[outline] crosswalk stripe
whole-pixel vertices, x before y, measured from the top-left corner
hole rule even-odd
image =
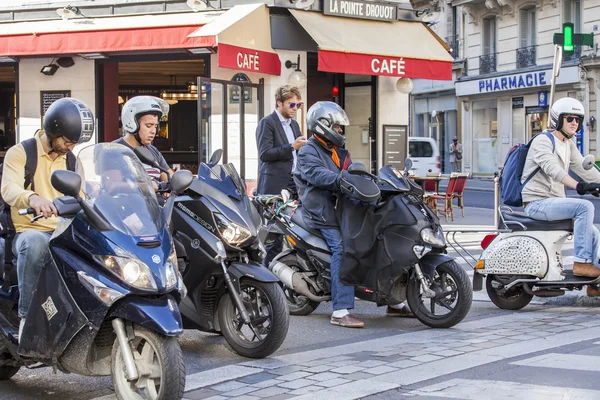
[[[596,390],[582,389],[562,387],[556,387],[545,385],[536,385],[506,381],[461,379],[454,379],[446,381],[410,392],[407,395],[418,396],[425,396],[447,398],[453,398],[469,400],[505,400],[508,394],[509,398],[535,400],[558,399],[577,399],[582,400],[587,399],[591,400],[600,398],[600,391]]]
[[[513,362],[511,364],[535,367],[577,370],[586,371],[600,372],[600,356],[595,356],[575,354],[566,354],[551,353],[539,356]]]

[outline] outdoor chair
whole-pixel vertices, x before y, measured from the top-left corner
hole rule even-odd
[[[452,201],[455,188],[457,180],[457,177],[451,177],[449,181],[448,180],[448,185],[445,193],[441,194],[435,194],[428,197],[429,203],[428,203],[437,216],[439,212],[443,212],[446,220],[447,222],[449,213],[451,216],[451,220],[454,221],[454,218],[452,206]],[[443,201],[444,205],[443,211],[438,208],[438,203]]]
[[[456,176],[456,181],[453,193],[453,199],[457,199],[457,206],[461,209],[462,213],[462,217],[464,217],[464,203],[463,194],[466,186],[468,174],[464,173],[458,173]]]

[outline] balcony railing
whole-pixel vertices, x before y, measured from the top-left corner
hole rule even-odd
[[[517,48],[516,53],[517,67],[518,69],[523,68],[531,67],[536,65],[536,46],[527,46],[529,47]]]
[[[479,56],[479,73],[481,74],[485,74],[489,73],[496,72],[496,57],[497,53],[489,53],[491,54],[487,54]]]
[[[450,53],[455,60],[459,58],[459,50],[460,42],[458,34],[453,36],[450,36],[446,38],[446,42],[451,49]]]

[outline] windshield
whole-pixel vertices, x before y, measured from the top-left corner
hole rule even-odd
[[[202,163],[198,172],[198,178],[221,191],[227,195],[239,200],[246,194],[246,189],[243,181],[232,164],[210,166],[206,164]]]
[[[88,203],[93,206],[98,213],[117,230],[131,236],[144,236],[157,235],[163,225],[162,216],[150,178],[140,161],[128,147],[113,143],[101,143],[81,149],[77,158],[77,171],[82,179],[82,190]]]

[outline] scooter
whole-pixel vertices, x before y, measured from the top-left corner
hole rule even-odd
[[[404,174],[389,165],[381,168],[378,176],[371,175],[362,164],[354,163],[347,169],[350,174],[372,180],[380,188],[381,197],[373,208],[378,211],[383,209],[380,228],[376,233],[377,259],[371,264],[364,263],[364,258],[356,271],[345,271],[342,265],[342,283],[355,285],[355,297],[382,305],[395,305],[407,300],[411,309],[422,323],[435,328],[448,328],[462,321],[469,311],[472,301],[472,291],[470,282],[464,270],[450,257],[444,254],[446,246],[438,218],[423,202],[423,190],[405,177],[412,166],[411,160],[407,159]],[[270,232],[280,231],[284,236],[287,249],[274,258],[269,267],[283,282],[290,312],[294,315],[309,315],[322,302],[331,300],[330,251],[320,231],[309,228],[302,215],[301,207],[286,206],[279,196],[259,195],[254,200],[266,219],[272,221],[273,227]],[[347,191],[349,196],[360,200],[364,189],[350,187]],[[344,209],[343,197],[339,197],[337,208]],[[363,226],[368,222],[358,221]],[[353,272],[352,276],[343,274]]]
[[[60,217],[59,223],[49,242],[51,261],[42,268],[22,332],[19,338],[19,319],[16,313],[19,296],[18,285],[14,284],[8,291],[0,291],[0,380],[10,379],[23,367],[32,368],[49,366],[64,372],[90,376],[112,375],[114,389],[119,399],[177,400],[182,398],[186,379],[183,357],[177,338],[183,331],[181,318],[177,304],[186,290],[177,268],[177,257],[167,225],[172,202],[161,211],[156,201],[149,178],[142,165],[131,150],[119,144],[103,143],[82,149],[77,158],[77,173],[65,170],[55,171],[51,177],[51,185],[65,196],[53,200]],[[174,174],[171,184],[174,192],[181,192],[189,186],[193,178],[189,170]],[[19,210],[20,215],[35,214],[34,209]],[[43,217],[38,214],[32,221]]]
[[[185,328],[222,334],[232,349],[242,356],[253,358],[262,358],[271,354],[279,348],[286,337],[289,325],[289,314],[284,294],[276,275],[259,265],[266,252],[257,236],[261,225],[261,217],[248,199],[245,185],[232,164],[219,165],[223,150],[217,150],[212,156],[208,164],[200,163],[198,176],[184,194],[176,197],[171,227],[177,250],[179,266],[186,286],[189,290],[188,296],[179,304]]]
[[[486,236],[481,243],[483,251],[475,267],[473,279],[473,287],[475,291],[482,290],[484,277],[486,290],[492,302],[499,308],[511,310],[518,310],[528,305],[534,296],[543,297],[554,297],[563,295],[565,291],[580,290],[587,285],[598,285],[600,278],[592,278],[575,276],[571,269],[563,270],[562,248],[566,240],[573,236],[573,220],[544,221],[532,219],[522,212],[517,212],[503,205],[499,210],[501,219],[505,232],[491,234]],[[582,167],[587,170],[595,166],[595,156],[589,155],[583,159]]]

